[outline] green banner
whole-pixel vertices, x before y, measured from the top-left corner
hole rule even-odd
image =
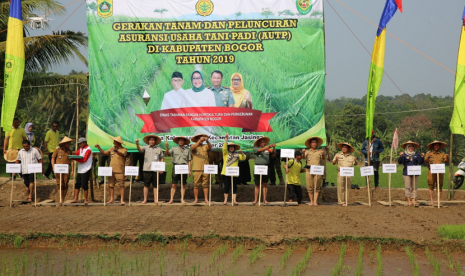
[[[209,135],[213,148],[220,149],[226,133],[244,149],[250,149],[257,138],[267,136],[281,148],[303,148],[305,140],[311,136],[319,136],[326,142],[324,122],[325,76],[325,57],[322,1],[281,1],[277,0],[243,1],[195,0],[172,1],[164,0],[159,1],[99,0],[87,2],[87,18],[89,33],[89,55],[90,109],[88,132],[88,139],[91,146],[98,143],[105,149],[113,145],[108,136],[121,136],[129,150],[135,150],[134,142],[148,134],[155,134],[170,142],[177,136],[191,136],[202,133]]]

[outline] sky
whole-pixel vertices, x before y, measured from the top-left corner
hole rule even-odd
[[[368,76],[372,50],[377,28],[358,15],[352,12],[340,4],[341,2],[367,19],[378,24],[385,2],[384,0],[324,0],[326,51],[326,99],[335,99],[341,97],[360,98],[366,95]],[[387,27],[387,31],[414,48],[455,72],[460,35],[462,23],[461,17],[464,9],[465,1],[453,0],[438,1],[434,0],[411,0],[403,2],[403,13],[397,12]],[[387,33],[386,38],[385,71],[403,92],[410,95],[422,93],[438,96],[452,96],[454,91],[455,75],[417,52]],[[73,30],[88,33],[86,22],[86,8],[84,3],[59,29],[64,30]],[[55,20],[50,21],[50,30],[31,30],[30,35],[49,33],[63,22],[82,2],[80,1],[67,7],[67,14],[62,16],[51,16]],[[87,67],[81,62],[76,60],[70,64],[56,66],[50,70],[63,74],[67,74],[73,69],[79,71],[87,71]],[[378,95],[392,96],[401,95],[398,89],[385,75]],[[344,24],[333,9],[331,5],[353,31],[360,41],[359,42]],[[76,0],[58,0],[61,4],[68,5]],[[87,50],[82,48],[82,52],[87,58]],[[360,42],[369,50],[369,55]]]

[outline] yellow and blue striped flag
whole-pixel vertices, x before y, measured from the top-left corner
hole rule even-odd
[[[6,45],[5,58],[4,89],[4,93],[2,106],[1,123],[1,127],[5,130],[9,131],[11,128],[16,108],[23,77],[25,65],[25,57],[23,32],[22,13],[21,0],[11,0],[10,5]]]

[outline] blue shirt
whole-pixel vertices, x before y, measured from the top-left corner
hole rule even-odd
[[[424,159],[419,153],[415,153],[413,156],[409,156],[404,153],[404,155],[400,157],[399,156],[398,163],[404,165],[403,174],[404,175],[408,175],[407,172],[407,167],[409,166],[413,166],[420,165],[424,163]]]
[[[376,137],[372,143],[373,147],[373,151],[376,151],[376,154],[372,154],[370,150],[370,155],[373,156],[369,159],[372,161],[380,161],[379,158],[380,152],[381,154],[384,150],[384,148],[382,142],[377,138]],[[361,152],[364,154],[366,160],[367,158],[367,141],[365,140],[362,146]]]

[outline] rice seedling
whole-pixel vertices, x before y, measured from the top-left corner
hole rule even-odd
[[[419,276],[419,266],[412,251],[410,247],[405,247],[405,251],[408,256],[410,262],[413,270],[413,275],[415,276]]]
[[[442,225],[438,227],[438,234],[442,237],[446,239],[460,239],[465,240],[465,225]]]
[[[312,253],[312,247],[309,247],[309,248],[302,258],[293,269],[292,272],[292,276],[298,276],[302,274],[306,267],[306,265]]]
[[[425,253],[428,258],[430,263],[434,270],[433,273],[434,276],[439,276],[441,275],[440,268],[440,262],[433,256],[431,252],[430,252],[428,247],[426,247],[425,252]]]
[[[233,263],[241,256],[243,252],[243,248],[241,244],[240,246],[236,247],[236,248],[233,252],[232,259],[232,263]]]
[[[272,266],[269,266],[265,273],[265,276],[271,276],[272,274]]]
[[[360,246],[358,256],[358,262],[356,270],[354,275],[357,276],[361,276],[363,272],[363,244],[360,244]]]
[[[227,244],[223,244],[215,250],[212,254],[210,258],[210,266],[212,266],[217,259],[218,259],[226,253],[228,247]]]
[[[331,273],[332,276],[336,276],[340,274],[342,267],[344,255],[347,249],[345,244],[343,243],[342,242],[340,251],[340,255],[339,259]]]
[[[381,276],[383,271],[382,257],[381,248],[381,244],[378,244],[377,254],[377,258],[378,264],[376,275],[379,276]]]
[[[294,249],[291,245],[285,252],[283,255],[283,256],[280,261],[279,266],[280,269],[284,268],[287,262],[287,261],[292,253]]]
[[[14,244],[15,248],[20,248],[24,240],[23,237],[19,236],[16,236],[14,240]]]
[[[460,263],[458,260],[456,263],[456,269],[457,275],[461,276],[463,275],[461,269]]]
[[[446,249],[443,251],[447,258],[448,264],[449,269],[454,270],[455,266],[454,261],[452,259],[450,252]]]
[[[263,253],[264,249],[265,251],[265,247],[264,245],[260,245],[260,246],[255,247],[252,251],[249,257],[249,265],[253,264],[254,263],[258,260],[262,258],[264,254]]]

